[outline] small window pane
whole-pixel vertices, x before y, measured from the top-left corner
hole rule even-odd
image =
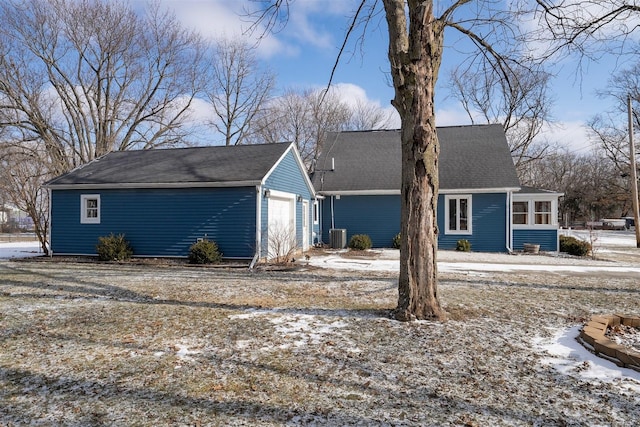
[[[463,231],[467,231],[468,229],[468,203],[467,199],[462,198],[464,199],[459,199],[460,209],[460,223],[459,230]]]
[[[453,231],[457,230],[457,200],[455,199],[450,199],[449,202],[449,230]]]
[[[551,201],[536,201],[535,204],[535,223],[540,225],[551,224]]]
[[[525,225],[528,224],[528,202],[513,202],[513,224]]]

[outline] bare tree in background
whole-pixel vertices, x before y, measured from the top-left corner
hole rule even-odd
[[[226,145],[236,145],[245,143],[253,130],[252,121],[258,115],[268,102],[275,84],[275,75],[270,71],[261,71],[253,48],[241,40],[222,39],[216,44],[216,57],[213,63],[212,72],[212,86],[208,91],[207,96],[213,107],[216,117],[211,124],[217,131],[224,135]]]
[[[630,177],[630,157],[628,133],[628,114],[627,97],[631,96],[633,111],[634,130],[640,129],[640,117],[636,112],[640,111],[640,63],[636,63],[627,69],[620,70],[610,78],[605,89],[599,91],[599,95],[604,98],[614,99],[615,103],[612,109],[598,114],[589,121],[588,126],[594,138],[608,156],[615,164],[619,174]]]
[[[174,17],[160,12],[158,4],[139,17],[128,5],[100,0],[37,0],[29,1],[9,0],[0,4],[0,100],[0,127],[8,128],[12,142],[41,141],[51,161],[49,172],[56,176],[111,151],[155,147],[182,143],[186,135],[183,125],[194,97],[203,87],[205,45],[197,34],[182,29]]]
[[[43,182],[52,177],[48,171],[51,166],[47,161],[48,157],[41,144],[33,143],[24,143],[20,145],[0,144],[0,184],[2,190],[16,207],[27,214],[33,220],[35,233],[39,241],[42,250],[45,255],[49,254],[48,243],[49,211],[49,201],[45,190],[42,186]]]
[[[282,96],[275,98],[263,108],[252,125],[256,131],[253,139],[253,143],[274,143],[286,141],[295,143],[305,164],[310,168],[313,160],[317,157],[326,132],[344,130],[348,128],[351,112],[347,104],[341,101],[336,93],[330,90],[325,96],[322,91],[307,89],[300,90],[288,89]]]
[[[542,12],[537,16],[541,21],[542,25],[537,33],[533,37],[542,44],[548,45],[547,53],[548,57],[557,53],[576,55],[582,65],[583,60],[599,60],[606,54],[620,55],[635,54],[638,47],[636,41],[630,36],[638,31],[637,20],[640,15],[640,6],[635,1],[621,0],[564,0],[560,1],[536,0],[538,8],[534,10]]]
[[[114,150],[145,149],[184,143],[188,134],[184,126],[193,99],[204,87],[206,45],[197,34],[182,29],[172,15],[161,13],[157,4],[140,17],[126,3],[101,0],[8,0],[0,4],[0,123],[1,145],[8,150],[3,170],[13,202],[32,218],[42,246],[46,253],[47,210],[40,186],[45,181]]]
[[[602,148],[589,153],[581,154],[565,150],[558,150],[550,153],[542,159],[527,164],[523,184],[552,190],[564,193],[559,208],[563,220],[567,219],[569,227],[575,222],[584,222],[618,214],[622,211],[630,209],[630,201],[625,179],[619,174],[613,161],[602,153]]]
[[[439,145],[436,132],[434,94],[443,54],[445,29],[453,29],[469,40],[477,55],[487,58],[492,69],[507,81],[517,76],[509,71],[521,54],[515,48],[515,40],[521,35],[512,14],[503,9],[504,3],[491,1],[473,2],[466,0],[439,2],[416,0],[386,0],[378,1],[362,0],[358,5],[347,31],[346,40],[358,24],[366,25],[376,13],[376,7],[382,4],[388,28],[389,42],[388,56],[395,95],[392,103],[401,117],[402,161],[401,208],[401,248],[398,304],[393,315],[400,320],[425,319],[441,319],[447,316],[440,304],[437,292],[437,229],[438,167]],[[255,12],[256,19],[270,30],[279,25],[285,25],[293,0],[278,0],[267,2],[257,2],[259,9]]]
[[[354,106],[351,106],[351,117],[348,126],[349,130],[370,130],[389,129],[392,125],[394,118],[394,111],[386,110],[373,103],[366,102],[358,98]]]
[[[536,64],[514,67],[508,71],[515,74],[508,82],[492,70],[490,65],[484,63],[480,66],[472,66],[458,67],[452,72],[450,86],[452,95],[459,100],[473,123],[501,123],[505,131],[513,160],[519,175],[523,173],[527,163],[540,159],[550,149],[547,143],[536,140],[544,125],[550,122],[552,102],[548,92],[550,76]]]

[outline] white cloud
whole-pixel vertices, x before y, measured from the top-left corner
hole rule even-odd
[[[558,146],[558,148],[565,149],[571,152],[582,154],[588,154],[594,147],[594,143],[584,122],[580,121],[562,121],[545,126],[538,138],[539,141],[544,141]]]
[[[295,2],[288,11],[289,15],[286,24],[286,31],[273,33],[265,31],[264,25],[260,24],[250,33],[254,18],[247,16],[247,11],[256,9],[256,3],[246,0],[159,0],[161,5],[173,12],[182,24],[197,31],[209,39],[245,37],[249,43],[256,43],[258,55],[264,58],[269,58],[275,55],[298,56],[302,50],[302,46],[312,46],[327,49],[336,47],[336,35],[335,28],[326,27],[326,21],[320,23],[328,17],[338,16],[342,19],[353,11],[356,2],[352,0],[331,1],[321,0],[308,0]],[[130,0],[135,4],[141,4],[143,0]]]
[[[437,109],[436,114],[436,126],[454,126],[471,124],[471,120],[465,110],[461,108],[451,108]]]
[[[401,127],[400,118],[394,107],[387,103],[386,105],[382,105],[380,101],[376,99],[370,99],[364,88],[352,83],[339,83],[332,86],[341,101],[353,108],[357,107],[359,105],[372,105],[383,110],[392,117],[388,127],[392,129]]]
[[[249,17],[245,17],[248,1],[230,0],[207,1],[203,0],[160,0],[161,7],[166,8],[176,15],[177,19],[187,28],[193,29],[206,38],[213,40],[224,38],[244,38],[249,43],[256,44],[258,54],[262,57],[268,58],[276,54],[294,55],[298,52],[297,48],[287,45],[271,33],[265,32],[263,26],[258,26],[254,31],[250,32],[252,22]]]

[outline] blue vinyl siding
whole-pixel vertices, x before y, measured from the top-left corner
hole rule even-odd
[[[391,247],[393,237],[400,231],[400,195],[381,195],[379,196],[342,196],[338,199],[333,199],[333,210],[334,228],[343,228],[347,230],[347,241],[355,234],[368,234],[371,238],[374,247]],[[457,241],[461,239],[468,239],[472,244],[472,250],[488,252],[506,252],[506,193],[490,193],[488,194],[472,194],[472,235],[452,234],[444,234],[444,195],[439,195],[438,206],[438,225],[440,232],[438,239],[439,249],[455,249]],[[332,226],[331,201],[332,197],[328,196],[322,203],[321,211],[322,231],[323,243],[329,243],[329,230]]]
[[[535,244],[540,244],[540,251],[558,251],[558,229],[544,229],[540,230],[530,229],[515,229],[513,232],[513,250],[524,250],[524,243]]]
[[[131,189],[121,190],[52,190],[52,203],[51,243],[54,254],[95,254],[95,245],[99,237],[115,233],[124,233],[132,245],[135,256],[187,256],[189,247],[200,238],[206,237],[216,241],[224,257],[252,257],[254,253],[255,235],[256,187],[236,188]],[[101,201],[101,224],[80,224],[80,198],[81,194],[99,194]]]
[[[354,234],[367,234],[371,238],[373,246],[379,248],[392,246],[393,237],[400,231],[400,195],[380,195],[378,196],[343,196],[333,199],[334,223],[334,228],[347,230],[347,243]],[[331,195],[322,202],[322,237],[324,243],[329,243],[329,230],[332,226],[331,215]]]
[[[306,171],[301,170],[293,152],[289,150],[266,180],[263,189],[275,190],[301,196],[305,200],[309,202],[308,222],[309,236],[308,238],[309,244],[313,244],[312,234],[313,232],[313,203],[311,191],[309,187],[306,183]],[[263,255],[267,253],[268,235],[267,231],[268,225],[268,201],[264,196],[264,190],[263,192],[261,206],[262,246]],[[297,241],[300,246],[302,245],[302,203],[296,200],[295,204],[296,230]]]
[[[463,239],[469,240],[472,251],[483,252],[506,252],[507,229],[506,206],[506,193],[476,193],[471,195],[472,201],[472,235],[462,234],[445,234],[444,219],[444,195],[440,195],[438,201],[438,227],[440,231],[438,240],[440,249],[455,249],[458,240]]]

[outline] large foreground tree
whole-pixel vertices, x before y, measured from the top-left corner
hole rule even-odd
[[[437,250],[437,238],[438,158],[440,149],[436,131],[435,108],[435,88],[442,60],[446,29],[457,31],[466,41],[461,42],[486,59],[494,72],[498,73],[511,86],[518,83],[512,80],[516,75],[509,71],[519,53],[513,48],[520,33],[513,20],[509,18],[502,2],[459,0],[440,2],[417,0],[381,0],[388,29],[390,70],[395,94],[392,103],[401,117],[402,161],[401,207],[401,248],[398,304],[394,312],[396,318],[400,320],[427,319],[441,319],[447,316],[438,299],[436,258]],[[294,0],[279,0],[266,3],[259,2],[258,19],[270,29],[286,22],[287,13]],[[346,37],[360,24],[369,23],[376,15],[380,2],[373,0],[361,0],[358,4]]]

